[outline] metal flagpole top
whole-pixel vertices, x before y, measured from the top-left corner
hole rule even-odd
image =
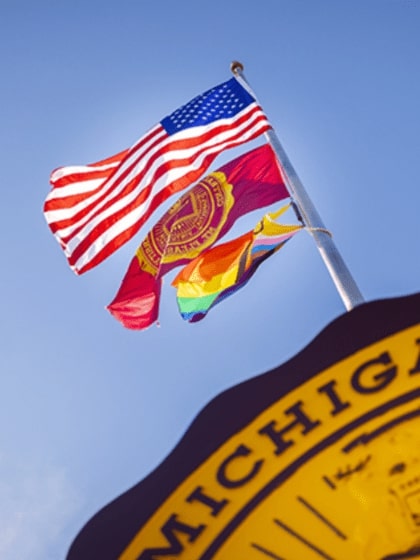
[[[232,62],[230,68],[232,73],[235,74],[240,74],[244,69],[244,65],[240,62],[235,60],[233,61]]]
[[[305,189],[280,142],[274,130],[273,128],[264,134],[277,156],[285,179],[288,190],[302,218],[304,224],[314,239],[323,260],[329,272],[347,310],[351,309],[365,301],[359,289],[333,241],[330,233],[323,223],[317,211]],[[230,68],[235,76],[252,95],[257,98],[243,74],[244,65],[238,61],[232,61]]]

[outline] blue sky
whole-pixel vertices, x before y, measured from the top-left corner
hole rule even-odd
[[[0,28],[2,195],[0,244],[2,267],[0,454],[0,557],[9,560],[56,560],[63,557],[79,529],[100,508],[154,469],[174,446],[199,410],[220,391],[286,361],[311,341],[321,329],[345,310],[310,235],[303,232],[260,268],[246,288],[211,311],[207,318],[194,326],[183,322],[178,313],[170,274],[164,279],[159,326],[140,333],[126,330],[103,309],[114,296],[138,243],[162,213],[158,211],[136,238],[100,266],[81,277],[74,276],[41,213],[52,169],[63,165],[82,164],[101,159],[132,145],[151,126],[194,96],[230,78],[230,61],[238,59],[290,158],[367,301],[411,294],[419,290],[419,159],[420,85],[418,67],[420,52],[420,3],[415,0],[263,0],[255,7],[238,0],[218,0],[205,4],[184,0],[178,2],[114,1],[31,2],[4,0]],[[263,212],[241,218],[229,236],[250,230]],[[213,169],[254,146],[250,145],[219,155]]]

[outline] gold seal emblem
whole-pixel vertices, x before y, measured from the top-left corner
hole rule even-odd
[[[214,172],[206,177],[189,192],[183,195],[163,216],[147,235],[136,252],[141,268],[152,274],[156,275],[161,265],[172,263],[185,259],[191,260],[206,248],[213,244],[226,221],[234,202],[233,187],[222,172]]]
[[[420,410],[419,406],[420,342],[420,325],[414,325],[373,343],[331,365],[281,397],[228,439],[185,478],[148,519],[120,556],[118,560],[157,559],[167,551],[175,551],[171,557],[181,560],[230,560],[235,559],[266,560],[392,560],[420,558]]]

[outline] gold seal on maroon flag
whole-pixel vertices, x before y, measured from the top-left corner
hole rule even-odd
[[[217,171],[207,176],[190,191],[177,200],[173,206],[169,209],[148,234],[136,253],[141,268],[156,276],[161,264],[174,262],[184,259],[192,259],[205,249],[214,243],[234,203],[233,187],[227,180],[226,176],[223,172]]]

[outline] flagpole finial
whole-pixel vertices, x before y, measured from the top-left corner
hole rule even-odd
[[[238,61],[232,61],[230,68],[232,73],[236,75],[241,73],[244,69],[244,67],[242,63]]]

